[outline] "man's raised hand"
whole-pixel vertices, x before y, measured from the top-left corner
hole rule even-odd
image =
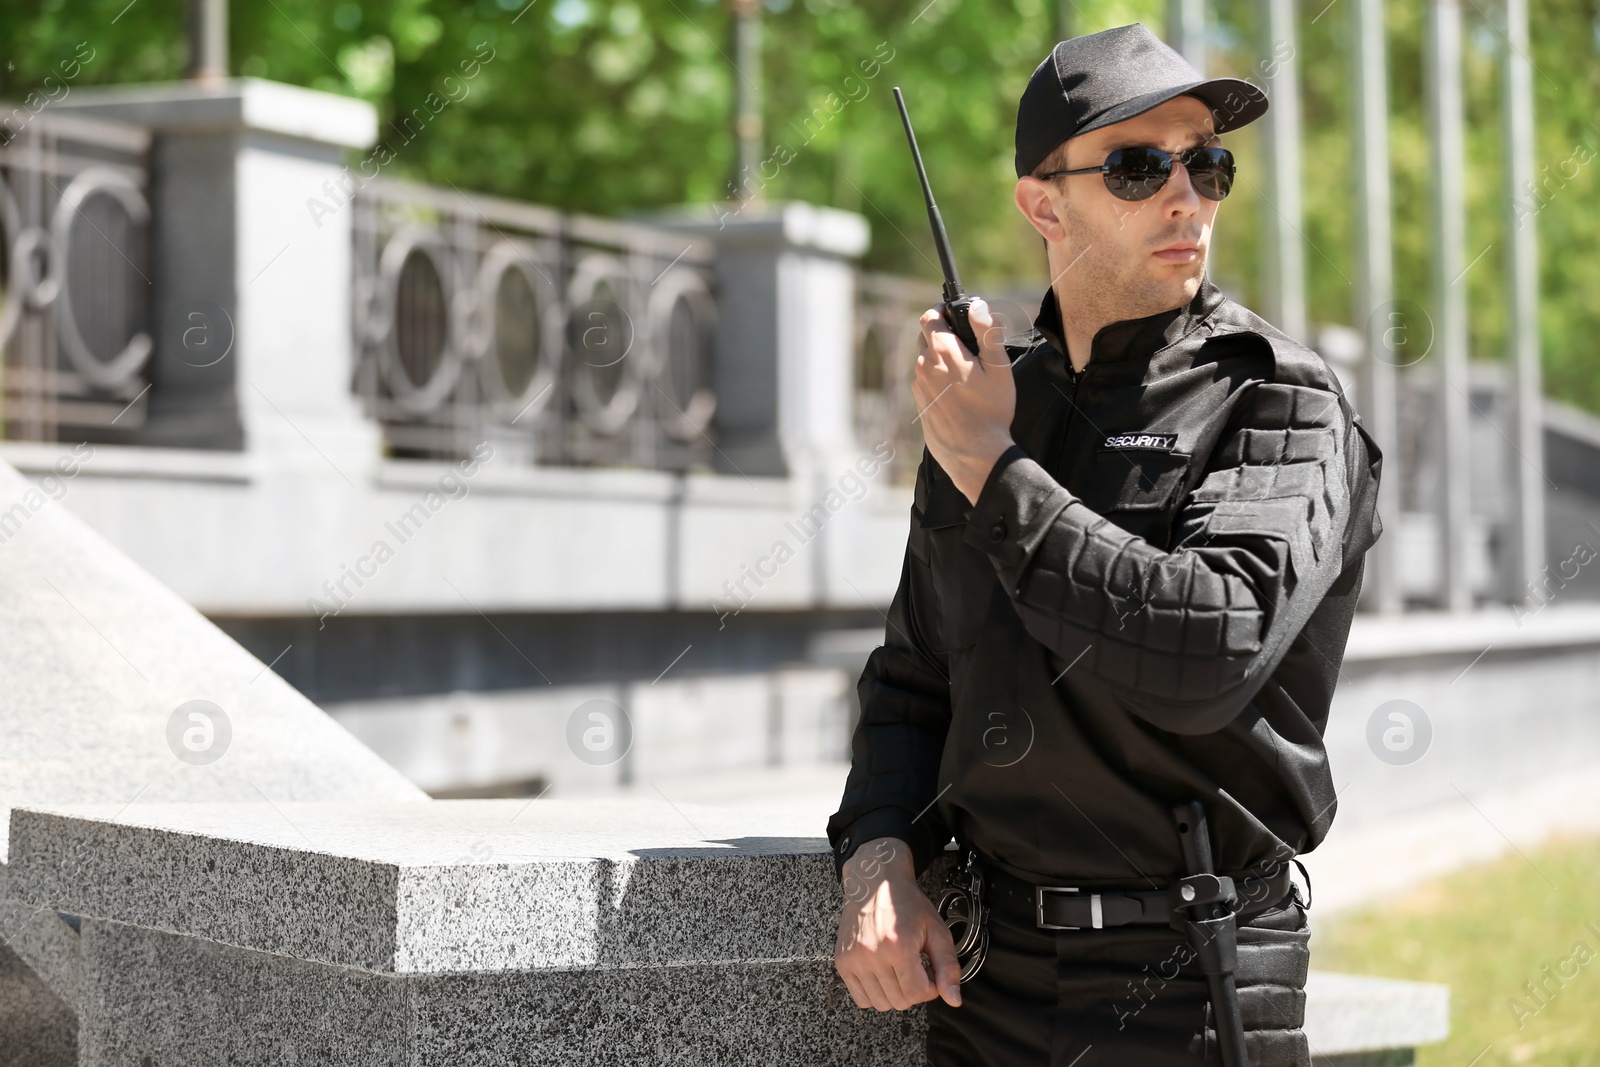
[[[930,308],[919,319],[921,329],[913,391],[929,453],[969,501],[975,503],[998,456],[1014,443],[1009,430],[1016,406],[1015,384],[1001,326],[996,325],[985,302],[980,299],[971,304],[968,320],[981,348],[975,358],[945,321],[940,307]]]

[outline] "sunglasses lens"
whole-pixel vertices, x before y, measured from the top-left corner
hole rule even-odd
[[[1194,186],[1199,194],[1214,201],[1222,201],[1230,193],[1235,171],[1233,157],[1227,149],[1209,147],[1192,150],[1185,165]]]
[[[1104,172],[1106,186],[1112,194],[1123,200],[1136,202],[1151,198],[1163,187],[1171,172],[1172,157],[1163,151],[1141,146],[1116,149],[1107,156]],[[1192,183],[1199,194],[1214,201],[1221,201],[1229,195],[1235,172],[1233,156],[1229,150],[1216,147],[1195,148],[1183,157]]]
[[[1105,182],[1110,192],[1119,198],[1128,201],[1142,201],[1155,195],[1165,182],[1170,172],[1170,156],[1145,147],[1130,147],[1113,150],[1107,157],[1105,165]]]

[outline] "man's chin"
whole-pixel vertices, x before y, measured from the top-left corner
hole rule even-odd
[[[1199,290],[1206,268],[1206,259],[1203,254],[1189,263],[1166,263],[1156,260],[1153,272],[1154,288],[1169,296],[1173,302],[1170,306],[1192,299]]]

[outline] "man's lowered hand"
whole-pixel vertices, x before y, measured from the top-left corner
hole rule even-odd
[[[917,882],[909,844],[896,838],[883,837],[864,843],[843,867],[843,883],[846,899],[840,918],[835,955],[836,967],[858,1007],[900,1011],[941,996],[951,1006],[960,1006],[960,966],[950,931]],[[932,976],[922,959],[925,953],[932,966]]]

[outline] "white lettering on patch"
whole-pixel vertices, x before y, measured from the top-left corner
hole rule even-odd
[[[1126,433],[1106,436],[1102,449],[1116,450],[1123,449],[1145,449],[1165,451],[1173,451],[1177,442],[1177,434],[1145,433]]]

